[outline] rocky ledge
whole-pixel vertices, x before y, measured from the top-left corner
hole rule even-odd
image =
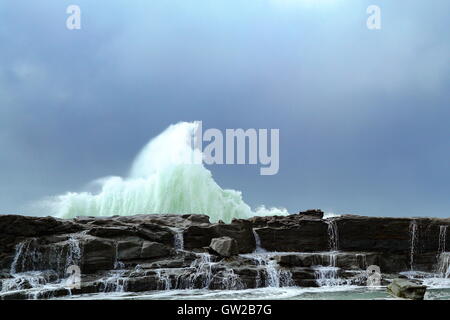
[[[324,219],[321,210],[311,210],[287,216],[254,217],[246,220],[236,219],[229,223],[211,223],[207,215],[146,215],[99,217],[81,217],[69,220],[50,217],[33,217],[14,215],[0,215],[0,299],[16,299],[47,298],[103,292],[136,292],[177,289],[235,289],[289,286],[311,287],[349,284],[366,286],[375,271],[381,285],[388,285],[392,279],[405,276],[399,273],[412,270],[435,273],[439,277],[448,277],[449,256],[445,251],[450,245],[446,232],[450,219],[420,218],[385,218],[348,215]]]

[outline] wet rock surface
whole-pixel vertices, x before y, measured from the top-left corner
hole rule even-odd
[[[27,217],[12,215],[0,215],[0,299],[44,299],[100,292],[136,292],[177,289],[236,289],[291,286],[310,287],[344,285],[367,285],[367,268],[374,265],[379,267],[384,285],[387,277],[399,277],[399,272],[413,270],[433,272],[442,277],[449,276],[450,256],[445,251],[450,245],[446,232],[450,219],[414,218],[382,218],[347,215],[325,219],[321,210],[309,210],[288,216],[255,217],[246,220],[236,219],[229,224],[211,223],[206,215],[147,215],[99,217],[81,217],[68,220],[49,217]],[[79,286],[73,288],[67,284],[67,278],[74,276],[66,272],[71,265],[79,268]],[[409,292],[396,281],[392,283],[392,290]]]
[[[229,257],[237,255],[239,252],[237,241],[235,239],[228,237],[224,236],[226,237],[217,238],[213,238],[209,246],[213,251],[223,257]]]
[[[395,296],[402,298],[414,300],[423,300],[426,290],[426,286],[411,280],[403,279],[394,279],[391,284],[388,285],[388,291]]]

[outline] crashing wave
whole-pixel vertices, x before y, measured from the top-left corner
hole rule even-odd
[[[95,182],[100,185],[99,193],[85,192],[71,192],[53,197],[46,203],[53,215],[63,218],[72,218],[78,216],[100,216],[168,213],[177,214],[186,214],[190,213],[207,214],[213,222],[220,220],[228,223],[234,218],[248,218],[255,215],[287,215],[286,209],[282,209],[261,207],[254,211],[243,201],[241,192],[229,189],[222,189],[214,180],[210,171],[204,167],[201,161],[194,161],[202,156],[199,150],[193,147],[193,141],[198,124],[194,123],[182,122],[171,126],[149,142],[135,159],[128,177],[109,177],[100,179]]]

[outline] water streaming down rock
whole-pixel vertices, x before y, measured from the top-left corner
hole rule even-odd
[[[165,272],[165,270],[156,270],[157,284],[158,291],[159,290],[171,290],[172,288],[171,282],[170,275]]]
[[[79,266],[81,261],[82,253],[80,245],[79,239],[72,236],[67,240],[68,246],[65,266],[64,273],[71,265]]]
[[[244,289],[245,286],[238,274],[236,274],[232,268],[226,269],[217,265],[220,263],[212,261],[212,256],[208,253],[195,253],[197,257],[188,268],[173,268],[165,269],[165,268],[154,270],[154,274],[157,283],[156,290],[162,290],[185,289],[209,289],[232,290],[237,290]]]
[[[338,248],[339,248],[339,237],[337,224],[335,220],[331,218],[326,220],[328,233],[329,249],[330,250],[327,254],[329,259],[329,266],[317,266],[315,271],[316,275],[316,281],[319,286],[337,286],[343,284],[344,282],[341,278],[340,280],[338,273],[339,269],[336,265]]]
[[[338,286],[343,284],[343,282],[338,276],[338,268],[333,266],[318,266],[320,267],[316,267],[315,274],[316,272],[316,280],[317,284],[321,287],[334,286]]]
[[[438,250],[439,254],[443,252],[445,252],[446,248],[445,242],[446,243],[447,226],[440,226],[439,233],[439,243]]]
[[[295,285],[292,275],[290,271],[279,266],[278,262],[271,257],[278,253],[272,252],[272,253],[265,251],[256,252],[256,251],[252,254],[246,254],[242,255],[242,256],[253,260],[257,266],[261,269],[261,271],[257,270],[257,275],[255,281],[257,287],[290,287]]]
[[[33,238],[19,243],[16,245],[15,254],[10,269],[10,274],[15,274],[28,271],[54,270],[61,278],[65,276],[67,268],[72,265],[79,266],[82,254],[80,244],[78,239],[70,235],[66,241],[57,246],[39,246],[38,240]]]
[[[245,286],[241,280],[238,274],[235,273],[233,269],[228,269],[222,272],[222,280],[220,284],[221,288],[223,288],[229,290],[240,290],[245,289]]]
[[[450,252],[444,252],[439,255],[438,271],[442,278],[450,278]]]
[[[129,279],[127,275],[127,271],[125,270],[111,270],[108,276],[99,280],[100,288],[100,292],[106,293],[117,292],[117,293],[124,292],[126,291],[127,285]]]
[[[79,241],[76,237],[71,236],[59,246],[39,246],[38,240],[34,238],[23,241],[16,245],[14,257],[10,267],[10,279],[3,280],[1,284],[2,292],[7,291],[29,289],[28,295],[30,299],[35,299],[43,297],[48,298],[58,289],[66,290],[66,279],[68,275],[66,271],[71,265],[79,266],[81,259],[82,253]]]
[[[333,219],[328,219],[326,220],[328,227],[329,247],[329,248],[331,252],[336,251],[338,251],[339,243],[338,229],[336,221]]]
[[[16,246],[14,258],[10,268],[10,274],[15,274],[27,271],[33,271],[38,270],[40,264],[42,259],[41,253],[37,251],[34,244],[37,240],[33,238],[33,239],[26,240],[17,244]]]
[[[198,258],[192,262],[191,267],[195,269],[195,272],[189,276],[189,288],[195,288],[199,286],[202,288],[208,288],[210,287],[213,276],[212,270],[213,264],[211,261],[211,255],[208,253],[198,253]]]
[[[115,243],[115,247],[114,264],[114,269],[117,270],[121,270],[125,269],[125,264],[121,261],[119,259],[119,244],[117,240]]]
[[[443,225],[439,227],[439,239],[438,254],[437,256],[438,260],[436,268],[437,275],[443,278],[449,278],[450,274],[450,253],[446,252],[445,253],[446,247],[446,240],[447,226]]]
[[[449,278],[450,276],[450,252],[443,252],[439,255],[437,267],[437,272],[440,277],[445,278]]]
[[[337,286],[342,285],[347,282],[339,277],[339,270],[341,269],[336,266],[337,254],[336,252],[327,253],[329,264],[328,266],[315,266],[316,281],[319,286]]]
[[[184,237],[183,230],[179,229],[181,230],[177,230],[174,237],[174,248],[177,250],[184,250]]]
[[[252,229],[253,234],[255,241],[256,246],[255,247],[255,253],[262,253],[267,251],[261,246],[261,241],[260,237],[256,231],[255,229]]]
[[[42,287],[58,279],[57,273],[49,271],[32,271],[20,273],[11,274],[12,278],[6,279],[2,281],[1,292],[5,292],[9,291],[36,288]]]
[[[410,235],[410,270],[413,271],[414,265],[414,259],[415,251],[417,243],[416,243],[418,239],[417,238],[417,231],[418,225],[417,227],[417,222],[413,220],[413,222],[412,220],[409,227]]]
[[[10,270],[10,274],[13,275],[17,273],[19,271],[17,271],[19,264],[20,259],[22,259],[22,268],[23,270],[23,266],[24,260],[23,262],[24,256],[23,252],[27,250],[27,246],[29,245],[29,239],[28,241],[24,241],[17,244],[15,249],[15,253],[11,266]]]

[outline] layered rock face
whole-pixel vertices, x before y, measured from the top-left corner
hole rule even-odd
[[[288,216],[256,217],[246,220],[233,220],[231,224],[211,223],[206,215],[148,215],[100,217],[83,217],[67,220],[48,217],[29,217],[10,215],[0,215],[0,299],[47,298],[88,293],[119,291],[137,292],[155,290],[186,289],[238,289],[264,287],[294,286],[309,287],[347,284],[366,285],[368,277],[367,268],[374,265],[379,267],[384,283],[401,271],[416,270],[435,272],[442,276],[447,276],[449,260],[444,248],[450,248],[449,238],[445,236],[450,219],[415,218],[381,218],[346,215],[324,220],[321,210],[311,210]],[[73,270],[80,271],[75,286],[68,285],[67,278],[73,279]]]

